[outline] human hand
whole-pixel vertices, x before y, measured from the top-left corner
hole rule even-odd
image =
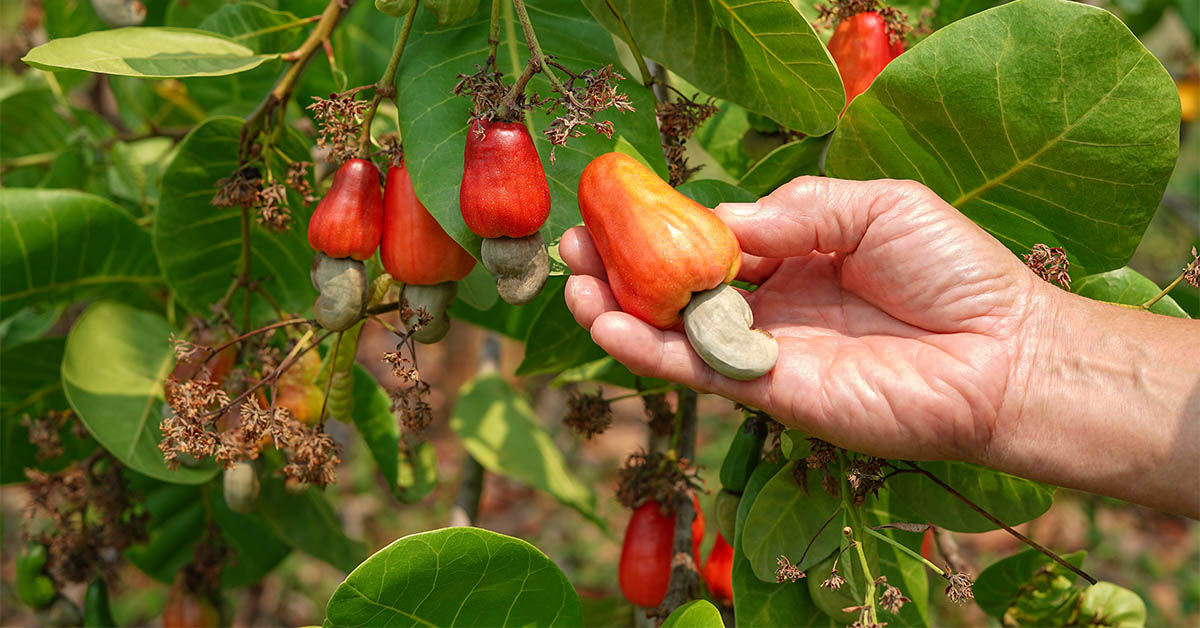
[[[988,445],[997,422],[1020,411],[1015,401],[1028,371],[1022,357],[1036,351],[1037,329],[1027,321],[1049,295],[1045,285],[998,241],[919,183],[883,180],[860,182],[801,176],[753,204],[723,204],[714,210],[735,232],[746,256],[739,278],[760,286],[746,297],[754,312],[755,326],[776,336],[781,352],[775,368],[763,378],[743,383],[719,375],[700,359],[681,332],[659,330],[622,311],[605,281],[605,269],[586,229],[578,226],[564,234],[558,251],[573,271],[565,289],[568,307],[601,347],[637,374],[675,381],[765,410],[779,420],[842,447],[884,457],[923,459],[977,459]]]

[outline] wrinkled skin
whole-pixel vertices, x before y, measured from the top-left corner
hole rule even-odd
[[[752,382],[739,382],[720,376],[699,359],[682,333],[657,329],[621,311],[605,281],[604,267],[585,229],[577,227],[564,234],[559,251],[574,273],[566,286],[567,305],[600,346],[638,374],[676,381],[757,407],[795,427],[853,450],[894,458],[955,458],[985,447],[1005,404],[1007,388],[1018,361],[1013,349],[1042,282],[999,242],[920,184],[894,181],[850,182],[802,176],[754,204],[721,205],[715,210],[734,230],[747,257],[739,278],[761,285],[747,296],[757,325],[779,339],[780,357],[772,373]]]

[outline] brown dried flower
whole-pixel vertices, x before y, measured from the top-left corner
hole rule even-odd
[[[852,500],[855,505],[862,505],[868,495],[874,496],[884,484],[882,471],[884,460],[879,458],[871,457],[857,458],[849,464],[847,478],[851,491]]]
[[[314,98],[314,103],[308,107],[318,125],[317,147],[329,149],[329,160],[336,162],[342,162],[354,157],[359,147],[361,118],[369,103],[355,99],[355,91],[342,94],[331,94],[328,99]]]
[[[552,121],[543,132],[552,144],[551,161],[554,160],[554,147],[565,145],[569,138],[583,136],[582,128],[591,127],[595,132],[610,138],[614,131],[613,122],[605,120],[596,120],[595,116],[605,110],[612,108],[620,112],[631,112],[635,110],[627,95],[619,92],[616,86],[617,81],[625,80],[624,76],[614,70],[611,64],[597,69],[589,68],[578,74],[553,61],[547,63],[566,73],[568,77],[563,86],[567,92],[549,101],[546,110],[548,114],[561,110],[561,114]]]
[[[786,555],[780,555],[777,560],[778,568],[776,571],[777,583],[782,583],[786,581],[794,582],[799,579],[805,578],[806,574],[795,565],[791,564]]]
[[[71,409],[61,411],[51,410],[44,415],[34,418],[27,414],[23,415],[20,423],[27,428],[30,442],[37,448],[37,460],[42,461],[49,460],[60,456],[64,451],[59,432],[74,415]]]
[[[304,161],[296,161],[289,163],[285,176],[285,182],[287,186],[299,194],[302,198],[303,203],[309,204],[317,200],[314,191],[308,172],[312,165],[312,162]]]
[[[822,468],[835,460],[837,448],[831,444],[820,439],[810,437],[807,439],[811,444],[810,453],[806,460],[807,467],[811,469]]]
[[[676,494],[689,493],[703,487],[696,468],[686,459],[672,460],[662,453],[639,451],[629,455],[618,474],[617,500],[628,509],[636,509],[649,500],[653,500],[664,506],[672,503]]]
[[[699,126],[719,110],[713,103],[711,96],[705,103],[699,103],[694,100],[698,94],[689,99],[680,95],[677,100],[660,103],[656,108],[665,155],[669,165],[669,181],[672,186],[677,186],[687,181],[701,167],[689,168],[685,154],[685,144]]]
[[[898,588],[887,583],[887,576],[881,576],[875,580],[876,585],[882,585],[883,589],[879,599],[879,606],[888,612],[897,615],[904,604],[912,600],[904,596]]]
[[[1039,243],[1034,245],[1030,254],[1021,255],[1025,264],[1045,281],[1057,284],[1066,290],[1070,290],[1069,262],[1063,248],[1059,247],[1049,247],[1044,244]]]
[[[258,201],[258,195],[261,184],[261,176],[256,168],[242,168],[230,176],[217,181],[218,191],[210,202],[212,206],[219,208],[241,207],[252,208]]]
[[[968,574],[961,572],[953,572],[947,577],[948,583],[945,589],[945,595],[952,601],[959,603],[964,603],[968,600],[973,599],[973,580]]]
[[[1200,287],[1200,257],[1194,245],[1191,250],[1194,259],[1190,263],[1185,269],[1183,277],[1186,282],[1193,287]]]
[[[611,403],[599,394],[585,394],[573,389],[570,394],[567,403],[567,411],[562,421],[576,433],[585,438],[590,439],[594,436],[602,433],[611,425],[613,418]]]
[[[276,233],[285,233],[290,229],[291,216],[290,211],[287,206],[286,189],[283,184],[275,182],[261,188],[258,193],[257,214],[258,223]]]
[[[844,585],[846,581],[838,572],[835,565],[828,577],[820,583],[820,587],[835,590],[839,590]]]
[[[657,393],[642,396],[645,413],[651,433],[659,437],[666,437],[672,434],[675,416],[675,412],[671,407],[664,393]]]

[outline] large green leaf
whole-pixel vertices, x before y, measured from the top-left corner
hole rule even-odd
[[[405,144],[405,156],[419,197],[451,236],[477,256],[480,239],[467,229],[459,211],[458,192],[463,173],[463,157],[470,105],[467,99],[450,95],[459,74],[472,74],[486,60],[489,12],[484,10],[453,28],[439,28],[427,12],[420,11],[397,75],[399,121]],[[630,141],[645,155],[661,155],[652,95],[635,80],[620,81],[617,89],[629,95],[636,111],[622,114],[609,109],[596,119],[612,120],[617,133],[611,140],[590,131],[554,151],[555,159],[551,161],[551,146],[541,133],[551,118],[537,111],[527,118],[547,175],[552,201],[551,212],[543,231],[550,245],[556,242],[563,231],[580,222],[576,199],[579,175],[592,158],[615,149],[619,134]],[[619,62],[611,37],[574,0],[537,0],[526,3],[542,49],[576,72]],[[509,78],[520,75],[529,52],[506,2],[502,19],[498,66]],[[551,94],[546,80],[538,74],[528,87],[544,95]],[[665,164],[661,159],[651,163],[665,176]]]
[[[551,276],[542,290],[531,302],[523,306],[513,306],[497,298],[491,299],[491,304],[486,310],[475,307],[462,299],[455,300],[448,312],[454,317],[497,332],[516,340],[523,341],[528,337],[531,327],[539,314],[556,296],[561,295],[566,278],[562,276]],[[482,269],[481,263],[475,268]],[[494,288],[492,294],[496,295]]]
[[[1036,242],[1065,247],[1072,267],[1087,275],[1123,266],[1132,254],[1163,193],[1178,152],[1179,102],[1172,78],[1120,21],[1105,11],[1065,0],[1018,0],[954,23],[940,30],[889,64],[866,92],[852,102],[835,134],[828,153],[827,172],[832,176],[855,179],[895,178],[921,181],[1018,253],[1027,253]]]
[[[0,347],[0,423],[0,483],[26,482],[24,470],[31,467],[52,471],[62,469],[71,462],[83,458],[96,448],[96,444],[87,439],[79,440],[72,435],[73,420],[59,430],[60,440],[63,444],[63,454],[49,460],[38,460],[36,448],[31,445],[27,428],[21,423],[24,416],[39,417],[49,410],[67,410],[68,404],[62,392],[61,375],[61,364],[65,343],[64,337],[31,340],[27,342]]]
[[[732,184],[710,179],[700,179],[687,182],[677,188],[677,190],[702,205],[711,208],[723,202],[750,202],[757,200],[757,196]]]
[[[662,63],[701,90],[767,116],[792,129],[820,136],[831,131],[845,102],[840,77],[832,60],[809,24],[789,0],[715,0],[696,2],[688,0],[612,0],[612,4],[628,25],[642,53]],[[583,0],[596,18],[619,37],[621,31],[608,6],[608,0]]]
[[[18,189],[0,188],[0,243],[0,282],[4,287],[0,297],[0,307],[6,316],[29,304],[52,304],[82,299],[101,293],[111,298],[139,289],[159,285],[161,280],[147,233],[139,227],[127,213],[106,199],[75,191]]]
[[[939,28],[979,12],[983,11],[1001,3],[1002,0],[938,0],[934,16],[934,25]]]
[[[394,495],[406,503],[414,503],[424,498],[436,483],[437,473],[436,453],[432,446],[424,442],[409,444],[403,442],[399,425],[391,407],[390,399],[372,375],[360,366],[355,366],[353,421],[384,478]]]
[[[837,548],[841,537],[841,528],[836,520],[825,525],[833,513],[841,507],[841,501],[831,496],[821,487],[820,471],[807,472],[807,489],[799,484],[793,472],[796,466],[806,464],[802,461],[792,461],[783,467],[761,490],[748,513],[742,533],[742,547],[758,578],[767,582],[774,582],[779,556],[785,556],[801,569],[805,569],[821,561]]]
[[[561,371],[603,358],[607,355],[591,338],[590,332],[579,325],[565,303],[563,295],[565,284],[562,284],[540,310],[530,326],[525,342],[525,356],[517,371],[517,375],[530,375]]]
[[[871,536],[863,536],[864,543],[872,543],[878,556],[878,575],[886,576],[889,584],[896,587],[910,600],[890,622],[906,626],[926,626],[930,624],[929,601],[929,572],[921,561],[887,543],[879,542]],[[862,510],[867,525],[875,526],[898,522],[912,522],[918,519],[903,502],[884,489],[874,497],[868,498]],[[919,554],[922,546],[923,534],[883,528],[879,532]]]
[[[291,493],[285,487],[283,480],[276,478],[263,478],[257,511],[277,535],[291,546],[346,572],[351,571],[367,557],[365,544],[345,536],[340,519],[324,494],[320,490],[311,487],[298,494]]]
[[[1077,294],[1101,301],[1131,305],[1141,305],[1160,293],[1161,289],[1151,280],[1128,267],[1124,267],[1108,272],[1086,276],[1072,284],[1072,291]],[[1169,296],[1165,296],[1149,309],[1159,314],[1184,318],[1189,318],[1188,314]]]
[[[1052,566],[1056,569],[1061,569],[1046,555],[1034,549],[1028,549],[995,562],[985,568],[976,580],[973,589],[976,602],[983,611],[997,619],[1002,618],[1007,610],[1022,594],[1029,585],[1031,579],[1039,571]],[[1080,566],[1086,554],[1081,551],[1064,556],[1067,561],[1076,566]]]
[[[483,374],[470,381],[462,388],[449,424],[462,440],[466,451],[486,469],[521,481],[544,491],[602,527],[604,522],[595,515],[595,496],[591,489],[576,478],[550,436],[539,424],[538,418],[529,404],[506,380],[495,374]]]
[[[802,140],[788,143],[778,147],[753,165],[738,181],[738,186],[755,195],[765,195],[796,177],[803,175],[819,175],[819,159],[826,142],[826,137],[810,137]]]
[[[1042,515],[1052,505],[1055,488],[1050,486],[961,462],[920,462],[920,466],[1011,527]],[[893,495],[930,523],[959,532],[981,532],[999,528],[969,506],[924,476],[914,473],[905,473],[893,476],[887,484]]]
[[[154,247],[167,281],[184,307],[196,312],[208,312],[207,307],[219,300],[231,284],[240,267],[241,243],[240,213],[237,208],[219,209],[209,204],[217,189],[217,181],[232,174],[236,167],[241,119],[220,117],[210,119],[194,129],[182,143],[163,176],[161,200],[155,216]],[[309,273],[314,253],[306,242],[308,212],[293,192],[288,193],[293,218],[290,231],[284,234],[274,234],[254,224],[251,229],[251,277],[268,279],[263,285],[287,312],[308,312],[317,292],[311,287]],[[283,133],[278,147],[294,160],[307,160],[307,151],[295,134]],[[256,320],[274,320],[277,316],[270,303],[256,295],[252,300]]]
[[[112,302],[102,301],[90,306],[79,316],[67,339],[61,367],[64,392],[72,407],[94,438],[123,464],[137,472],[165,482],[184,484],[199,484],[211,479],[218,471],[211,461],[192,467],[182,465],[175,471],[168,469],[159,448],[163,382],[175,362],[169,341],[171,328],[161,316]]]
[[[378,552],[353,571],[334,592],[326,608],[325,626],[581,626],[582,620],[579,597],[562,572],[542,551],[522,540],[475,528],[449,528],[403,537]]]
[[[197,28],[222,35],[261,54],[286,52],[297,48],[301,42],[306,30],[292,13],[274,10],[254,2],[240,2],[235,4],[224,4],[200,23]],[[260,103],[263,97],[273,86],[283,66],[283,60],[273,59],[249,71],[223,77],[184,79],[189,95],[212,114],[225,114],[245,117]]]
[[[744,490],[738,509],[735,538],[733,543],[734,553],[731,581],[733,590],[735,615],[738,626],[774,628],[780,626],[834,626],[831,619],[816,608],[803,581],[778,583],[774,582],[764,582],[755,575],[753,566],[747,558],[743,549],[742,537],[749,512],[763,487],[782,468],[779,464],[764,460],[754,471]]]
[[[1137,628],[1145,626],[1147,610],[1144,601],[1134,592],[1109,582],[1101,581],[1085,590],[1080,602],[1079,610],[1081,625],[1093,625],[1117,628]]]
[[[88,33],[73,37],[56,39],[31,49],[22,60],[32,66],[43,70],[74,69],[106,74],[155,78],[174,78],[196,76],[219,76],[250,70],[277,55],[258,55],[245,46],[207,32],[181,28],[129,27]]]
[[[675,609],[662,624],[662,628],[724,628],[724,624],[720,610],[707,600],[700,599],[688,602]]]

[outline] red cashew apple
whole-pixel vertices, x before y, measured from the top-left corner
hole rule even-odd
[[[752,328],[752,314],[743,296],[726,284],[737,276],[742,259],[739,243],[730,229],[709,209],[683,195],[635,159],[621,153],[610,153],[594,158],[581,175],[578,191],[580,213],[607,271],[607,278],[617,303],[626,312],[660,329],[675,329],[681,322],[692,346],[707,364],[728,377],[744,380],[756,379],[772,368],[778,356],[778,344],[768,333]]]
[[[380,257],[384,268],[395,280],[404,284],[403,298],[413,312],[423,309],[432,318],[412,336],[420,342],[431,343],[443,338],[450,324],[446,309],[456,296],[456,282],[467,276],[475,265],[475,259],[446,232],[417,197],[407,167],[403,163],[389,168],[384,195],[383,235],[380,247]],[[415,315],[404,323],[411,327],[416,321]]]
[[[715,600],[726,606],[732,605],[733,599],[733,593],[731,580],[733,557],[733,549],[719,532],[705,562],[702,575],[706,588]]]
[[[335,174],[331,187],[318,204],[309,221],[308,240],[313,249],[332,258],[350,258],[361,261],[371,257],[379,246],[383,225],[383,206],[378,170],[372,162],[362,159],[350,159],[342,165]]]
[[[847,105],[855,97],[865,91],[888,63],[904,51],[903,41],[891,43],[887,23],[878,12],[867,11],[842,20],[836,27],[827,47],[837,66],[845,88]]]
[[[460,210],[468,229],[483,238],[480,258],[487,270],[497,277],[497,291],[506,302],[516,305],[528,303],[540,292],[549,274],[549,260],[544,240],[539,230],[549,215],[551,201],[544,169],[527,128],[522,123],[501,121],[487,122],[475,120],[468,129],[464,157],[464,168],[460,191]]]
[[[673,552],[675,512],[664,512],[657,501],[649,500],[634,510],[626,529],[618,566],[619,584],[623,594],[632,604],[647,608],[654,608],[660,605],[666,594],[669,582]],[[696,515],[692,523],[692,549],[697,568],[700,564],[700,545],[705,529],[703,514],[696,496],[692,494]]]

